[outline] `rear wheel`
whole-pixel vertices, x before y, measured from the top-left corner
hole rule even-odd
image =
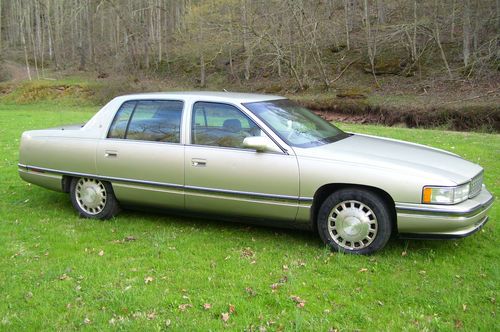
[[[378,196],[372,192],[366,190],[354,188],[346,188],[333,193],[324,201],[320,208],[317,221],[319,234],[322,239],[332,250],[356,254],[370,254],[384,247],[391,236],[392,224],[391,215],[386,203]]]
[[[116,215],[120,210],[118,202],[115,197],[112,188],[110,184],[96,179],[83,177],[81,178],[74,178],[71,183],[70,190],[71,199],[73,206],[79,213],[80,217],[99,219],[109,219]]]

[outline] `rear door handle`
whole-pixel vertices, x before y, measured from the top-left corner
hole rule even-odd
[[[108,158],[114,158],[118,156],[117,151],[107,150],[106,151],[104,156]]]
[[[191,165],[194,167],[205,167],[207,163],[205,159],[201,159],[193,158],[191,161]]]

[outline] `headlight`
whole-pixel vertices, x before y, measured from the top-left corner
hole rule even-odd
[[[435,187],[427,186],[423,188],[422,202],[428,204],[456,204],[466,200],[469,197],[470,183],[469,183],[454,187]]]

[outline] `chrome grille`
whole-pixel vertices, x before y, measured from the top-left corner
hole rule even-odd
[[[472,198],[478,195],[480,192],[482,188],[483,178],[483,172],[482,172],[477,175],[471,180],[470,185],[469,198]]]

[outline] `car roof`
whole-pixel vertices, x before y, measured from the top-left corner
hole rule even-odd
[[[242,103],[263,101],[285,99],[285,97],[273,95],[259,94],[248,93],[228,92],[197,91],[196,91],[185,91],[181,92],[164,92],[146,93],[125,95],[118,97],[123,100],[150,99],[175,99],[197,101],[227,102],[238,103]]]

